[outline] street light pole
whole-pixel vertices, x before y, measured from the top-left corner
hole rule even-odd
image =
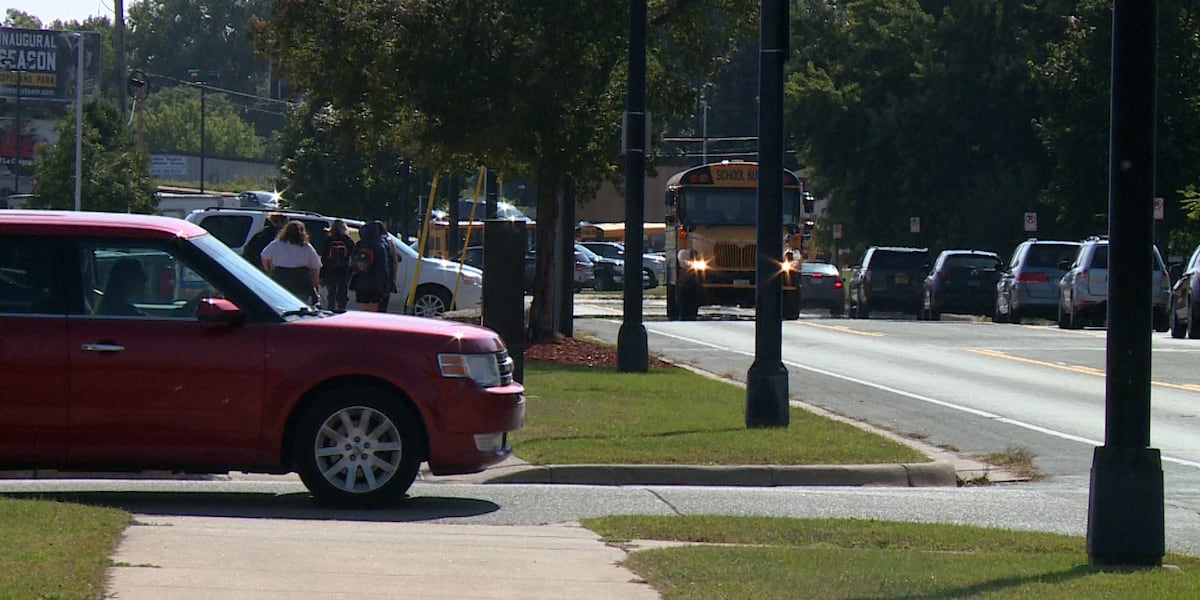
[[[75,160],[74,205],[75,211],[81,211],[82,149],[82,116],[84,65],[84,36],[77,31],[74,35],[77,48],[77,63],[75,77],[76,102],[75,139]]]
[[[198,86],[200,90],[201,109],[200,114],[200,192],[204,194],[205,178],[205,163],[206,153],[205,126],[206,108],[205,104],[206,96],[206,82],[200,79],[200,70],[191,70],[190,73],[194,85]]]

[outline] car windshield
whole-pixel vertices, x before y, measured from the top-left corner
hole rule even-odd
[[[963,254],[948,256],[945,261],[945,267],[954,268],[995,269],[998,265],[998,258],[985,255],[971,255]]]
[[[276,312],[281,315],[307,314],[309,306],[290,292],[257,267],[253,265],[211,234],[206,234],[190,239],[191,243],[199,250],[221,265],[229,273],[272,308]]]
[[[576,251],[584,255],[589,261],[595,262],[601,258],[600,256],[586,247],[580,244],[576,244]]]
[[[801,271],[803,274],[818,273],[825,275],[830,275],[835,276],[840,274],[837,268],[831,264],[825,263],[806,262],[801,264]]]
[[[1078,244],[1071,244],[1065,243],[1059,244],[1039,243],[1030,246],[1025,263],[1027,267],[1042,268],[1058,268],[1059,263],[1072,261],[1077,253],[1079,248]]]
[[[623,259],[624,251],[618,246],[614,244],[596,244],[587,247],[597,254],[610,258],[619,259]]]
[[[871,266],[877,268],[896,268],[900,269],[915,268],[919,268],[929,262],[926,254],[915,252],[907,252],[877,251],[871,259]]]

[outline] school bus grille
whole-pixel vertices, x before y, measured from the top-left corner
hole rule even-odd
[[[754,269],[756,257],[756,244],[752,244],[742,247],[732,243],[716,243],[714,246],[715,266],[719,268],[732,269]]]

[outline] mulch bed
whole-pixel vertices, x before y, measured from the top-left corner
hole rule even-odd
[[[524,359],[532,361],[541,361],[584,366],[617,366],[618,350],[616,346],[611,346],[560,335],[551,340],[530,343],[524,349]],[[652,367],[670,367],[672,364],[649,355],[647,364]]]

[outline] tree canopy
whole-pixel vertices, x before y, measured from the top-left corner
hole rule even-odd
[[[565,3],[554,0],[450,0],[434,3],[412,0],[382,3],[359,0],[280,0],[259,33],[263,48],[296,85],[327,101],[341,114],[360,114],[376,131],[385,132],[419,164],[436,169],[466,163],[505,168],[534,178],[537,193],[538,247],[554,248],[561,192],[569,179],[585,191],[620,172],[619,140],[626,74],[628,8],[625,4],[600,0]],[[656,2],[652,21],[660,26],[651,40],[649,75],[655,80],[646,104],[662,116],[689,114],[693,104],[693,82],[711,72],[732,46],[730,35],[717,35],[719,23],[729,33],[745,32],[751,3],[715,0],[699,1]],[[553,334],[553,252],[539,252],[531,329],[535,337]]]
[[[84,104],[83,119],[80,200],[82,210],[153,214],[157,205],[149,172],[149,160],[146,154],[138,151],[115,106],[103,99]],[[32,208],[74,209],[75,167],[75,119],[73,111],[57,122],[58,143],[40,148],[40,160],[35,164],[36,196],[28,204]]]

